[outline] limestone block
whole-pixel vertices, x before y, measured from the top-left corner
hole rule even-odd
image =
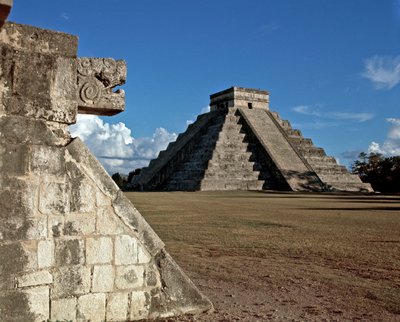
[[[138,263],[141,264],[145,264],[150,262],[151,258],[150,254],[147,251],[143,245],[139,242],[138,243],[138,248],[137,246],[138,252],[137,250],[138,256]]]
[[[17,115],[57,122],[69,124],[75,123],[77,111],[76,90],[76,62],[74,59],[51,55],[46,55],[39,53],[22,51],[10,47],[5,44],[0,42],[4,71],[3,85],[7,90],[2,92],[3,100],[2,98],[3,109],[7,115]],[[63,82],[62,87],[61,89],[59,82]],[[3,28],[0,33],[0,39],[3,32]]]
[[[63,234],[66,236],[81,235],[88,235],[96,231],[96,215],[93,213],[70,213],[65,216],[65,222],[63,230]]]
[[[149,313],[149,309],[150,305],[149,296],[146,292],[138,291],[136,291],[131,293],[131,299],[130,316],[130,320],[134,321],[138,320],[145,319],[148,317]]]
[[[28,267],[37,268],[31,263],[32,259],[31,254],[35,252],[35,248],[31,246],[28,250],[19,242],[9,243],[5,244],[0,242],[0,285],[1,289],[11,289],[14,285],[14,274],[18,274],[25,271],[30,268]]]
[[[31,147],[32,151],[30,166],[33,173],[42,174],[61,175],[65,175],[65,160],[64,156],[65,152],[63,148],[49,146],[39,145],[35,145]]]
[[[113,245],[111,237],[101,237],[99,238],[87,238],[86,243],[86,264],[107,264],[112,262],[113,256]]]
[[[115,237],[115,265],[123,265],[134,264],[138,263],[138,243],[136,239],[128,235],[123,235]]]
[[[80,239],[55,239],[55,263],[57,266],[74,265],[84,264],[85,260],[84,253],[85,248],[84,245],[84,241]]]
[[[29,311],[34,315],[33,319],[28,321],[37,322],[42,322],[49,319],[50,310],[49,305],[50,304],[49,297],[49,286],[39,286],[41,287],[36,287],[24,290],[28,300],[29,306]]]
[[[8,116],[4,115],[0,117],[0,139],[16,145],[20,144],[33,145],[38,145],[59,146],[59,140],[49,128],[43,120],[32,119],[20,116]]]
[[[97,293],[95,294],[89,294],[79,297],[78,302],[77,322],[88,322],[86,321],[95,322],[101,322],[105,320],[105,313],[106,295],[103,293]]]
[[[27,231],[32,225],[29,219],[35,217],[35,201],[37,196],[38,184],[33,178],[31,182],[15,178],[12,179],[6,174],[0,176],[0,216],[1,234],[0,239],[15,240],[19,240],[26,239]]]
[[[91,272],[90,267],[80,266],[70,266],[68,267],[62,267],[58,268],[53,271],[53,286],[51,294],[52,299],[56,299],[79,295],[87,293],[90,291],[91,281]]]
[[[23,275],[17,278],[17,287],[21,288],[23,287],[34,286],[50,284],[53,282],[53,278],[49,271],[45,270],[41,271],[38,271]]]
[[[130,265],[128,266],[116,266],[116,274],[115,285],[117,289],[121,290],[134,289],[138,289],[144,286],[144,267],[139,265]]]
[[[96,206],[99,207],[106,207],[111,206],[111,199],[105,195],[105,194],[100,191],[96,191]]]
[[[69,204],[68,195],[66,191],[66,184],[64,183],[53,182],[48,179],[41,181],[40,188],[39,211],[44,214],[63,214],[67,212],[69,208]]]
[[[1,43],[14,48],[20,51],[34,52],[51,55],[58,55],[66,57],[75,58],[78,44],[78,38],[75,36],[63,33],[38,28],[9,22],[6,22],[0,32],[0,41]]]
[[[64,225],[65,217],[62,215],[48,215],[48,237],[58,237],[62,236],[63,228],[64,230]]]
[[[65,298],[57,300],[52,300],[51,303],[51,319],[54,321],[58,320],[61,321],[76,321],[77,301],[78,300],[74,297],[70,298]]]
[[[93,270],[92,285],[92,292],[94,293],[109,292],[113,291],[114,285],[114,269],[112,265],[101,265],[103,266],[96,265]]]
[[[127,320],[128,304],[128,294],[130,293],[110,293],[108,297],[106,311],[106,321],[118,322]]]
[[[70,212],[78,212],[82,213],[93,212],[95,205],[95,199],[94,191],[96,190],[86,177],[84,173],[81,171],[73,160],[71,161],[70,155],[66,155],[69,160],[66,165],[67,169],[67,173],[69,178],[70,208]]]
[[[54,263],[54,241],[52,240],[40,240],[38,243],[38,250],[37,254],[38,258],[38,267],[41,268],[51,267]]]
[[[96,223],[97,233],[104,235],[118,235],[122,234],[126,231],[125,226],[119,218],[115,214],[111,207],[102,207],[97,210],[96,214],[97,218]]]
[[[126,65],[124,61],[120,60],[115,60],[108,58],[78,58],[78,94],[79,113],[103,115],[114,115],[124,110],[125,106],[125,94],[123,90],[118,90],[114,93],[112,89],[117,86],[125,83],[126,79]]]
[[[161,286],[161,282],[160,275],[156,266],[154,265],[149,265],[146,267],[145,276],[145,285],[149,287],[159,287]]]
[[[28,146],[24,145],[18,145],[10,144],[6,142],[0,142],[0,171],[5,174],[19,176],[23,176],[28,172],[29,168],[29,150]]]
[[[26,240],[28,241],[24,241],[20,242],[23,251],[23,255],[25,258],[25,270],[30,270],[37,269],[38,265],[37,254],[37,241],[33,240]],[[15,268],[11,268],[13,269],[11,270],[15,272]]]
[[[38,240],[47,238],[48,227],[47,226],[48,221],[47,216],[46,216],[39,214],[33,218],[27,218],[27,222],[29,223],[29,227],[27,230],[26,235],[26,239],[34,239]]]

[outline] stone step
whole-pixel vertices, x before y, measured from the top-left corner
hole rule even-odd
[[[290,140],[291,143],[297,147],[299,146],[304,147],[309,147],[314,146],[314,145],[311,139],[307,138],[297,137],[291,137]]]
[[[347,174],[348,172],[346,167],[344,166],[339,165],[335,164],[322,164],[324,165],[312,166],[313,170],[317,172],[318,174],[320,173],[324,174],[337,173],[343,173]]]
[[[304,155],[304,157],[311,166],[336,165],[337,163],[335,158],[330,156],[322,156],[308,155]]]
[[[207,191],[222,190],[263,190],[264,181],[260,180],[217,180],[219,181],[211,180],[206,180],[206,179],[201,182],[201,190]]]
[[[306,156],[319,156],[321,157],[326,156],[324,149],[322,148],[312,146],[308,147],[299,146],[297,149],[301,155]]]
[[[337,182],[331,182],[327,183],[327,188],[331,191],[353,192],[373,192],[373,190],[370,185],[371,184],[365,183],[355,183],[347,182],[349,183]]]
[[[211,160],[214,162],[239,162],[250,161],[252,154],[252,152],[248,151],[242,151],[239,153],[229,153],[225,151],[214,151],[213,155]]]
[[[361,183],[361,179],[356,175],[348,173],[343,173],[341,174],[318,174],[319,178],[324,182],[328,184],[332,182],[351,183]]]

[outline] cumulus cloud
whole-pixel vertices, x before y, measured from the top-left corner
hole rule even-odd
[[[300,105],[292,108],[293,111],[299,114],[311,116],[318,118],[327,120],[348,121],[364,122],[374,118],[375,115],[371,113],[361,112],[361,113],[339,112],[341,111],[327,112],[322,112],[310,106],[306,105]],[[324,121],[311,122],[316,125],[321,124],[330,126],[334,126],[340,124],[339,122]],[[317,128],[322,128],[320,127],[314,127]]]
[[[364,71],[362,75],[366,78],[373,82],[373,83],[377,89],[385,89],[389,90],[396,86],[400,81],[400,55],[396,56],[374,56],[369,58],[364,61]]]
[[[390,123],[391,126],[388,132],[386,140],[381,144],[375,142],[371,142],[368,149],[368,153],[378,153],[382,154],[386,156],[400,156],[400,118],[389,118],[385,120]]]
[[[169,132],[163,128],[157,128],[151,137],[134,138],[131,133],[131,130],[122,122],[115,124],[106,123],[97,116],[87,115],[78,115],[78,119],[76,124],[70,127],[71,135],[80,137],[84,141],[100,161],[109,173],[113,173],[118,172],[126,174],[139,167],[147,166],[150,160],[157,157],[159,152],[167,147],[168,143],[175,140],[178,135]]]

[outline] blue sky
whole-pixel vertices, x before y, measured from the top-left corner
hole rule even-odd
[[[148,0],[142,1],[132,0],[118,1],[90,0],[50,1],[16,0],[9,20],[79,35],[79,56],[106,57],[125,59],[128,65],[128,82],[123,87],[127,96],[126,112],[111,118],[82,118],[79,126],[73,129],[74,133],[81,135],[94,152],[102,160],[109,172],[122,171],[144,164],[180,132],[184,131],[188,121],[193,120],[209,104],[209,95],[234,85],[270,90],[271,110],[277,111],[327,152],[346,164],[360,151],[379,151],[388,154],[400,154],[400,0],[303,0],[213,0]],[[114,157],[120,161],[111,162]]]

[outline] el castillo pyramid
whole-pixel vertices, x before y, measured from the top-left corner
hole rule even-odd
[[[164,244],[138,211],[120,190],[98,161],[79,138],[72,138],[67,126],[76,122],[77,113],[112,115],[123,111],[125,107],[124,91],[113,91],[113,87],[124,84],[126,77],[126,66],[124,61],[107,58],[77,58],[78,40],[76,36],[5,21],[12,4],[11,0],[0,0],[0,322],[72,321],[76,322],[133,321],[201,312],[212,308],[212,304],[196,287],[165,250]]]
[[[199,190],[260,190],[317,191],[343,191],[372,192],[370,184],[363,183],[357,175],[350,174],[344,166],[338,165],[334,158],[326,155],[323,149],[314,145],[311,139],[303,137],[300,131],[292,128],[289,121],[281,119],[277,113],[269,110],[269,95],[267,91],[238,87],[233,87],[210,96],[210,112],[198,116],[197,120],[183,133],[178,136],[176,142],[170,143],[165,151],[161,151],[157,159],[152,160],[147,168],[142,169],[139,175],[133,176],[129,186],[136,190],[194,191]]]

